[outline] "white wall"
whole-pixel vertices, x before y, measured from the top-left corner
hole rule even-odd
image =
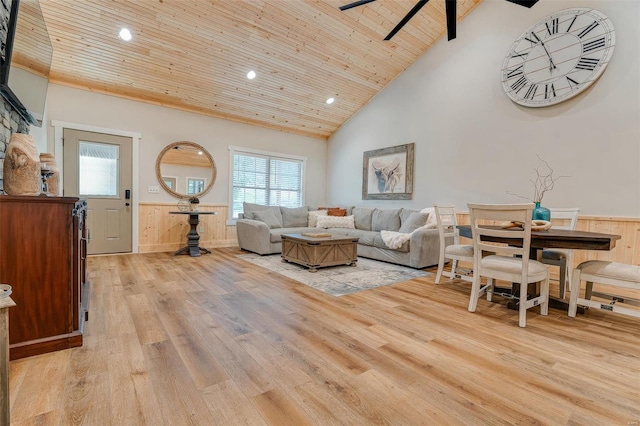
[[[211,153],[217,166],[217,179],[211,191],[201,198],[201,203],[228,204],[229,166],[229,145],[307,157],[306,203],[316,205],[324,204],[326,191],[325,185],[326,177],[327,141],[315,139],[168,108],[95,93],[59,85],[51,84],[48,91],[47,103],[48,151],[53,152],[54,136],[51,121],[60,121],[102,128],[141,133],[139,164],[133,166],[139,171],[139,202],[173,202],[177,200],[162,190],[157,194],[148,193],[148,186],[159,186],[155,171],[156,157],[165,146],[175,141],[190,141],[201,145]]]
[[[447,202],[455,203],[461,211],[466,211],[466,202],[523,202],[505,191],[532,196],[537,154],[549,162],[557,174],[571,177],[557,181],[555,189],[544,196],[543,205],[551,207],[580,207],[583,214],[640,217],[640,28],[640,2],[636,0],[572,1],[542,0],[530,10],[503,0],[484,0],[458,27],[457,39],[449,42],[441,40],[379,94],[330,138],[329,145],[327,181],[327,200],[329,204],[343,204],[421,207]],[[583,94],[558,105],[544,108],[526,108],[513,103],[502,90],[500,71],[504,56],[514,40],[528,27],[548,14],[568,7],[592,7],[608,15],[616,29],[616,46],[610,64],[600,79]],[[412,201],[363,201],[361,196],[363,151],[416,142],[414,196]]]

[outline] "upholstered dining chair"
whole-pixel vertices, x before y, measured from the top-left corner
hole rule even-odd
[[[487,300],[491,301],[495,280],[500,280],[515,283],[520,283],[519,306],[519,319],[518,323],[520,327],[526,327],[526,310],[535,306],[540,306],[541,314],[546,316],[548,312],[549,284],[549,275],[548,268],[538,261],[529,259],[531,238],[531,228],[533,204],[478,204],[468,203],[472,232],[474,252],[474,270],[471,294],[468,311],[472,312],[476,311],[478,298],[486,293]],[[540,290],[540,295],[529,299],[527,289],[528,283],[541,283]],[[503,238],[509,238],[509,245],[498,245],[489,241],[490,237]],[[496,223],[503,226],[482,226],[487,223]],[[518,223],[520,226],[506,228],[507,224]],[[486,277],[486,285],[481,285],[481,279]]]
[[[459,278],[466,281],[472,282],[471,271],[465,270],[461,273],[456,273],[458,261],[464,261],[473,264],[473,245],[459,244],[459,233],[457,227],[457,219],[454,205],[440,205],[434,204],[434,209],[436,217],[440,243],[439,260],[437,273],[435,283],[438,284],[443,273],[445,264],[447,260],[451,260],[451,268],[450,272],[444,272],[445,276],[447,276],[451,279]],[[446,244],[452,241],[452,244]]]
[[[543,249],[539,259],[542,263],[559,267],[559,297],[564,300],[565,294],[565,289],[570,288],[571,282],[571,275],[573,268],[573,250],[567,249]],[[554,224],[553,227],[557,229],[575,230],[577,222],[578,215],[580,208],[550,208],[552,222],[553,220],[560,220],[564,221],[560,225]]]

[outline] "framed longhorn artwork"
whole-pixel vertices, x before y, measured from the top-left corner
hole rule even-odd
[[[415,143],[395,146],[364,152],[363,157],[363,177],[362,200],[407,200],[412,199],[413,189],[414,151]]]

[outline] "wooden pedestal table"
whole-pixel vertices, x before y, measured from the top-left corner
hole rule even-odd
[[[199,241],[200,237],[197,231],[197,226],[199,223],[199,215],[216,215],[218,212],[204,211],[173,211],[169,214],[185,214],[189,215],[190,230],[187,235],[187,246],[180,249],[173,254],[177,255],[185,253],[193,257],[197,257],[201,255],[201,252],[206,253],[211,253],[211,251],[205,248],[199,247]]]
[[[348,265],[355,266],[357,261],[357,237],[335,236],[328,236],[316,237],[299,234],[284,234],[281,236],[282,246],[282,261],[295,263],[309,268],[309,272],[316,272],[317,268],[324,267],[342,265]]]

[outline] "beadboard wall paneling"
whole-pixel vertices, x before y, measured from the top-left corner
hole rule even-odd
[[[186,245],[186,236],[190,229],[188,215],[173,214],[169,212],[178,211],[177,203],[140,203],[139,208],[140,213],[139,236],[139,253],[174,251]],[[198,208],[201,211],[215,211],[218,215],[204,215],[200,217],[200,223],[198,227],[200,238],[199,246],[207,248],[237,246],[237,238],[235,226],[227,226],[226,221],[228,213],[227,205],[200,204]],[[200,231],[201,226],[205,229]]]
[[[140,225],[139,248],[140,253],[174,251],[186,245],[186,235],[189,231],[188,217],[181,215],[171,215],[170,211],[176,211],[178,206],[174,203],[140,203]],[[578,220],[577,229],[587,231],[621,235],[621,239],[616,242],[616,247],[610,251],[592,251],[574,250],[575,266],[586,260],[603,260],[620,262],[629,264],[640,265],[640,218],[585,216],[580,216]],[[217,215],[202,215],[199,227],[204,226],[204,231],[200,233],[200,245],[207,248],[218,247],[234,247],[238,245],[236,227],[226,225],[228,210],[227,205],[205,205],[201,204],[198,208],[202,211],[217,211]],[[468,213],[458,213],[458,220],[460,224],[469,224],[469,218]],[[467,244],[470,240],[463,238]]]
[[[610,251],[588,250],[574,250],[574,267],[580,263],[587,260],[602,260],[619,262],[629,264],[640,265],[640,218],[613,217],[595,216],[579,216],[576,228],[577,230],[619,235],[621,239],[616,241],[616,245],[614,249]],[[459,224],[469,224],[469,217],[468,213],[458,213],[458,218]],[[461,238],[467,243],[471,243],[471,239]]]

